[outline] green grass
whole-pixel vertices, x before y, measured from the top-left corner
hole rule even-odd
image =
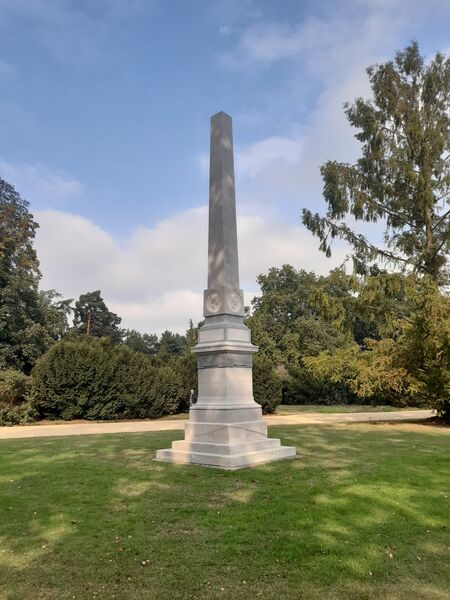
[[[402,408],[384,405],[377,406],[365,405],[279,405],[276,410],[276,415],[294,415],[300,412],[331,413],[348,413],[371,412],[387,412],[403,410],[419,410],[415,407],[402,407]]]
[[[234,472],[153,462],[155,450],[167,446],[183,432],[179,432],[8,440],[0,441],[0,598],[9,600],[76,599],[251,599],[445,599],[450,588],[449,551],[449,477],[450,441],[449,430],[420,425],[299,426],[272,428],[271,435],[280,436],[285,444],[298,445],[299,458]]]

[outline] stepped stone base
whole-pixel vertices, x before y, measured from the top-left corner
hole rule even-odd
[[[196,406],[191,409],[190,419],[185,428],[185,440],[174,441],[170,449],[158,450],[156,454],[157,460],[179,463],[188,463],[233,470],[287,458],[293,458],[296,454],[296,447],[287,447],[281,446],[280,440],[267,437],[267,426],[261,415],[261,408],[254,402],[252,405],[229,407],[206,407]]]

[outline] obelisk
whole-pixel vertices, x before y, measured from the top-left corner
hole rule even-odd
[[[252,371],[252,356],[258,349],[250,342],[250,331],[244,323],[244,305],[243,292],[239,286],[239,279],[232,127],[232,117],[220,111],[211,118],[208,263],[208,288],[204,293],[204,324],[200,327],[198,345],[192,349],[198,359],[198,402],[191,408],[189,419],[185,427],[185,440],[173,442],[171,449],[159,450],[156,455],[157,459],[180,463],[192,463],[226,469],[235,469],[295,456],[295,448],[281,446],[279,439],[267,438],[267,426],[262,417],[261,407],[253,400]]]

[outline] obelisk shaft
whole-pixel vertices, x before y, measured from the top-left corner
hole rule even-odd
[[[220,112],[211,117],[210,160],[209,216],[208,271],[208,289],[224,287],[238,289],[239,283],[235,190],[233,153],[232,118],[224,112]]]

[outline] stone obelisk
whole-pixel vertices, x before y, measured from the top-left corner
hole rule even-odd
[[[185,440],[173,442],[172,448],[157,451],[157,459],[180,463],[192,463],[228,469],[236,469],[271,461],[295,456],[295,447],[282,447],[279,440],[267,437],[267,426],[262,417],[261,407],[253,400],[252,373],[252,356],[258,349],[250,342],[250,331],[244,323],[244,305],[243,292],[239,286],[239,279],[233,149],[231,117],[220,111],[211,118],[210,175],[208,263],[208,288],[204,293],[204,325],[200,327],[198,345],[192,349],[198,359],[198,402],[191,408],[189,419],[185,427]]]

